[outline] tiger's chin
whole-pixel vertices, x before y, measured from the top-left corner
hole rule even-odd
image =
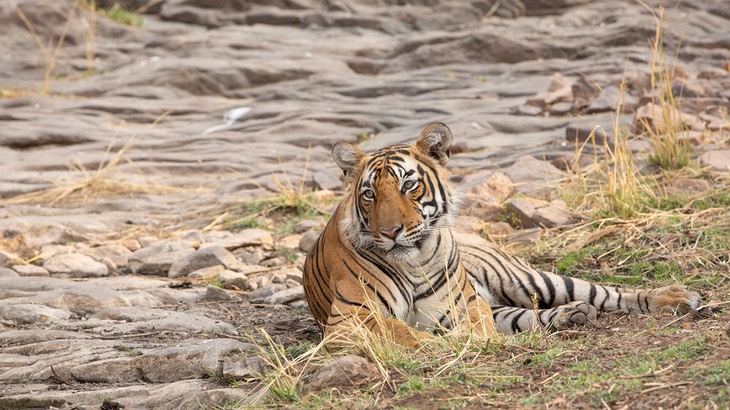
[[[385,250],[385,254],[389,257],[397,261],[406,261],[416,259],[420,254],[420,249],[415,246],[408,246],[395,243],[389,250]]]

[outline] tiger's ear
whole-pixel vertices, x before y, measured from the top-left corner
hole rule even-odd
[[[416,146],[420,151],[437,161],[441,166],[445,166],[450,155],[450,149],[453,139],[451,131],[448,126],[440,122],[432,122],[425,126],[418,140]]]
[[[332,155],[335,162],[343,171],[347,175],[352,169],[358,165],[360,161],[365,155],[365,153],[357,147],[347,142],[337,142],[332,148]]]

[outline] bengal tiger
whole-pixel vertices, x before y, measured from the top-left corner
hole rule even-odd
[[[445,124],[436,122],[426,125],[415,145],[393,145],[368,155],[352,144],[340,142],[332,147],[333,160],[343,170],[348,188],[343,199],[306,258],[303,284],[309,308],[326,336],[349,329],[345,324],[356,322],[381,335],[387,330],[397,344],[416,347],[436,329],[450,329],[459,321],[467,321],[484,337],[493,337],[496,332],[513,333],[530,329],[537,323],[556,329],[593,321],[599,312],[622,311],[630,314],[656,312],[667,307],[689,312],[699,305],[699,295],[679,284],[646,291],[624,291],[540,270],[486,242],[478,246],[457,241],[451,229],[458,210],[456,197],[447,183],[446,168],[453,134]]]

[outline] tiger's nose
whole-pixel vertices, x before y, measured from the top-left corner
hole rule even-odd
[[[402,231],[403,227],[403,225],[399,226],[395,226],[391,228],[387,229],[380,229],[380,233],[391,239],[393,239]]]

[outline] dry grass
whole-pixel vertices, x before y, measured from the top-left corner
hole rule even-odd
[[[76,161],[71,165],[70,172],[82,174],[81,178],[70,178],[54,182],[54,187],[24,194],[0,200],[0,205],[15,205],[38,204],[52,206],[60,203],[84,201],[95,198],[114,196],[148,194],[157,194],[186,191],[184,189],[149,183],[141,184],[130,182],[117,176],[119,165],[125,162],[132,165],[131,161],[125,158],[125,154],[132,148],[138,136],[136,133],[116,152],[112,155],[112,143],[108,146],[96,170],[92,171],[87,170],[80,162]],[[158,123],[167,115],[163,114],[154,121],[150,126],[154,127]]]

